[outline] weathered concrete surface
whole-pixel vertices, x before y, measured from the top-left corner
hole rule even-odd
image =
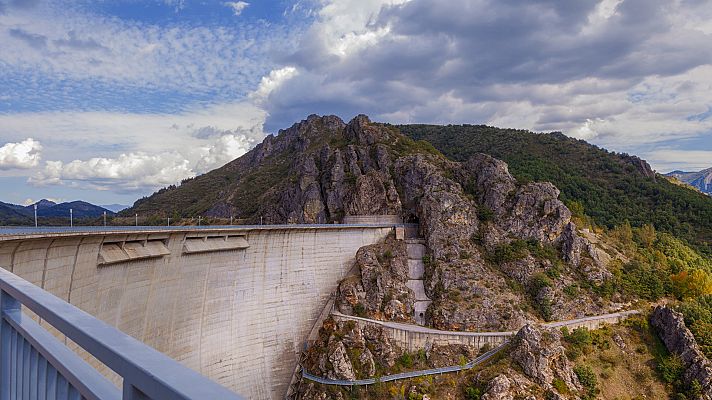
[[[65,234],[0,237],[0,266],[41,287],[250,399],[274,399],[283,398],[303,344],[338,282],[352,266],[355,253],[360,247],[383,240],[393,228],[384,226],[358,227],[335,225],[320,227],[285,227],[225,230],[218,232],[188,231]],[[99,256],[103,243],[137,242],[161,240],[171,253],[166,256],[134,260],[98,266]],[[247,249],[194,253],[185,252],[185,238],[198,235],[243,235],[249,245]],[[94,359],[92,364],[101,369],[101,365]]]
[[[414,314],[414,318],[417,324],[421,325],[425,325],[425,314],[428,307],[432,302],[425,292],[424,281],[424,274],[425,268],[423,258],[426,253],[426,246],[423,244],[410,241],[407,243],[408,263],[409,268],[407,286],[415,293]]]

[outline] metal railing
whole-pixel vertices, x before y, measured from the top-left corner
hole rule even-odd
[[[166,232],[203,231],[261,230],[296,229],[327,229],[331,230],[335,229],[356,228],[388,228],[402,225],[388,223],[382,224],[375,223],[373,224],[294,224],[250,225],[228,225],[176,226],[75,226],[36,227],[10,226],[0,226],[0,238],[4,236],[48,236],[56,234],[99,234],[103,233],[112,234],[118,233],[151,232],[159,233]]]
[[[407,372],[379,377],[356,380],[338,380],[325,378],[313,375],[304,369],[302,373],[303,378],[322,384],[328,385],[347,386],[358,386],[371,385],[380,382],[386,382],[431,375],[439,375],[445,373],[457,372],[470,369],[488,360],[506,346],[508,341],[498,346],[479,356],[473,360],[463,365],[449,366],[437,368]]]
[[[0,267],[0,400],[31,399],[86,399],[90,400],[107,399],[221,399],[238,400],[240,396],[100,320]],[[21,311],[23,305],[123,378],[123,391],[116,386],[26,314]]]

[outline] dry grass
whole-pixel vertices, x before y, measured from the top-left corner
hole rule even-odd
[[[630,327],[622,326],[610,327],[612,333],[611,338],[615,333],[622,337],[626,346],[623,350],[611,340],[607,349],[598,347],[594,347],[590,353],[581,357],[574,362],[579,363],[586,363],[592,367],[598,378],[598,388],[600,392],[596,398],[601,399],[615,400],[638,399],[666,399],[670,397],[670,392],[659,378],[655,368],[654,355],[648,344],[651,340],[649,332],[640,332]]]

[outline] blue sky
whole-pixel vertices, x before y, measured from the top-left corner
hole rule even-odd
[[[347,120],[360,112],[384,122],[478,123],[543,131],[559,130],[616,151],[639,154],[660,171],[701,169],[712,165],[712,0],[583,0],[575,2],[544,0],[351,0],[229,1],[151,0],[82,1],[0,0],[0,197],[0,201],[20,203],[43,198],[129,204],[159,188],[218,167],[246,152],[268,135],[312,114],[336,114]]]

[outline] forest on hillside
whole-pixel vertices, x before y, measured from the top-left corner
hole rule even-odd
[[[398,125],[401,132],[416,140],[424,140],[431,143],[446,156],[456,161],[464,161],[477,152],[489,154],[508,163],[510,171],[520,181],[550,181],[561,190],[561,199],[570,205],[574,200],[580,203],[597,224],[610,228],[629,222],[634,228],[650,224],[660,231],[671,233],[707,255],[712,254],[712,198],[684,187],[673,184],[661,176],[651,177],[641,170],[639,160],[625,154],[613,153],[581,140],[570,138],[560,133],[537,133],[521,130],[496,128],[482,125]]]

